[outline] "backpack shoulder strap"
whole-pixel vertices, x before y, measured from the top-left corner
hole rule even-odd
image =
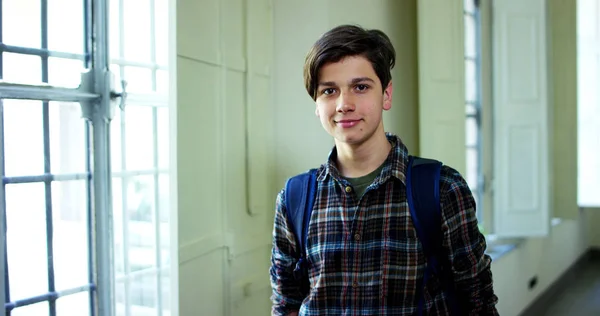
[[[418,235],[427,257],[433,256],[441,245],[441,211],[439,190],[439,186],[442,163],[438,161],[424,158],[410,156],[406,175],[407,197],[411,216]]]
[[[302,274],[305,267],[303,267],[306,255],[306,241],[308,233],[308,228],[316,193],[316,188],[317,184],[316,177],[317,169],[312,169],[307,172],[297,175],[289,179],[286,184],[285,195],[286,210],[289,224],[295,236],[299,251],[300,259],[294,271],[295,277],[301,277],[298,273]]]

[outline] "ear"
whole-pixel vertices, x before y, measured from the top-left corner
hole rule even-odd
[[[392,105],[392,98],[393,88],[392,81],[390,81],[387,86],[383,92],[383,109],[386,110],[386,111],[391,109]]]

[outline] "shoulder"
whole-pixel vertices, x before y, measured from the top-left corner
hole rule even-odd
[[[468,189],[469,187],[466,180],[459,171],[450,166],[443,165],[441,169],[440,178],[440,189],[442,193],[447,193],[453,191],[460,190],[465,188]]]
[[[443,212],[446,217],[452,217],[457,215],[466,213],[474,216],[475,202],[472,193],[466,180],[457,170],[449,166],[444,165],[441,170],[440,183],[440,193]]]

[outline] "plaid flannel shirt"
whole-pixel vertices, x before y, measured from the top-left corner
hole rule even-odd
[[[418,301],[417,290],[426,267],[426,259],[411,219],[406,196],[406,170],[408,162],[408,151],[399,138],[389,133],[386,135],[392,146],[381,173],[367,189],[361,199],[357,198],[348,181],[341,176],[335,165],[336,149],[331,150],[327,163],[319,168],[317,175],[317,193],[308,231],[307,252],[311,290],[308,295],[301,294],[297,283],[292,276],[293,264],[299,256],[293,231],[289,228],[285,210],[284,189],[279,193],[276,202],[270,274],[272,289],[272,315],[286,315],[291,311],[299,311],[301,315],[412,315],[416,313]],[[442,212],[443,249],[451,266],[452,275],[457,288],[458,299],[466,315],[498,315],[496,308],[497,298],[494,293],[490,268],[491,258],[485,254],[486,242],[477,225],[474,199],[466,182],[457,171],[447,166],[442,167],[440,190]],[[441,291],[439,280],[433,278],[425,285],[425,315],[449,315],[445,294]]]

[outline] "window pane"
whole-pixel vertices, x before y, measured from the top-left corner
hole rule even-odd
[[[465,63],[465,85],[466,101],[473,102],[477,101],[477,83],[476,70],[476,66],[475,62],[467,60]]]
[[[467,174],[466,179],[468,184],[472,191],[475,191],[477,187],[478,169],[478,154],[476,148],[467,148]]]
[[[41,58],[37,56],[19,54],[9,53],[3,53],[3,80],[16,83],[31,84],[38,84],[42,83],[41,66]]]
[[[87,228],[87,206],[88,198],[86,180],[72,181],[56,182],[52,183],[53,220],[54,230],[53,242],[54,248],[54,263],[56,287],[59,291],[80,286],[89,283],[88,272],[89,274],[88,255],[88,240],[90,237],[90,233]]]
[[[160,247],[161,251],[161,267],[170,266],[170,233],[169,229],[170,211],[170,183],[169,174],[160,174],[159,177],[158,187],[159,197],[159,203],[160,225],[160,235],[161,243]]]
[[[29,316],[48,315],[49,313],[49,306],[47,302],[42,302],[36,304],[25,306],[19,307],[13,310],[10,315],[13,316]]]
[[[34,183],[30,184],[15,184],[6,186],[6,200],[7,254],[11,300],[18,300],[46,293],[48,289],[47,245],[45,203],[45,189],[43,183]]]
[[[84,34],[83,5],[84,1],[80,0],[62,0],[58,1],[48,1],[48,48],[52,50],[82,54],[84,51]]]
[[[114,250],[115,274],[117,278],[121,277],[125,274],[124,261],[124,248],[123,227],[123,211],[122,188],[122,179],[115,177],[112,180],[113,214]]]
[[[141,277],[133,279],[130,285],[131,310],[133,315],[144,315],[155,314],[157,299],[156,300],[157,288],[157,277],[154,273],[149,275],[145,275]]]
[[[169,18],[168,14],[169,10],[168,0],[155,0],[155,36],[156,62],[160,65],[164,66],[168,65],[168,59],[169,47],[168,38],[169,30],[168,26]]]
[[[170,312],[170,297],[171,293],[170,288],[171,288],[170,281],[171,283],[170,272],[168,271],[164,272],[161,278],[161,283],[162,281],[161,288],[161,299],[162,303],[163,311],[168,313],[169,310]]]
[[[48,78],[51,85],[63,87],[76,88],[78,87],[81,81],[81,73],[85,71],[83,61],[74,59],[69,59],[49,57],[48,64]]]
[[[90,315],[90,305],[89,292],[85,291],[87,292],[83,292],[61,297],[56,301],[57,316],[68,315],[79,315],[83,316]]]
[[[127,182],[127,213],[129,220],[129,237],[129,253],[128,255],[131,271],[142,270],[156,266],[156,250],[155,205],[154,180],[153,176],[130,177]]]
[[[110,131],[111,153],[111,168],[113,172],[118,172],[122,170],[122,157],[121,144],[122,121],[123,117],[120,108],[115,109],[115,115],[112,120],[110,124]]]
[[[169,107],[158,107],[157,110],[157,129],[156,129],[158,141],[158,151],[159,169],[169,169],[170,158],[169,139]]]
[[[153,81],[153,77],[152,70],[147,68],[135,67],[124,67],[124,78],[127,82],[127,88],[128,92],[148,93],[153,91],[153,87],[152,85]]]
[[[472,103],[467,103],[466,106],[466,115],[475,115],[476,113],[476,108],[474,104]]]
[[[123,282],[117,282],[115,286],[115,298],[116,312],[116,316],[127,316],[126,309],[125,287]]]
[[[125,59],[140,62],[150,62],[151,50],[150,39],[152,35],[150,31],[150,1],[123,1],[124,7],[124,26],[124,51]]]
[[[113,58],[122,58],[120,51],[120,20],[119,13],[120,15],[119,4],[120,0],[109,0],[109,36],[110,36],[109,41],[110,56]]]
[[[464,9],[466,12],[473,13],[475,11],[475,7],[474,2],[476,0],[464,0]]]
[[[14,46],[32,47],[37,48],[41,47],[41,0],[2,0],[2,33],[3,43]]]
[[[153,121],[152,107],[146,106],[127,105],[126,110],[126,120],[125,124],[126,134],[126,164],[127,170],[145,170],[154,168],[154,145],[153,136],[155,132]]]
[[[476,119],[473,117],[468,117],[466,120],[466,145],[469,146],[476,146],[477,144],[478,129]]]
[[[157,79],[156,86],[156,91],[160,93],[168,94],[169,90],[169,81],[168,72],[163,70],[157,70],[156,75],[156,81]]]
[[[50,118],[50,136],[51,168],[53,174],[76,173],[81,173],[86,172],[86,140],[85,125],[87,124],[81,117],[81,108],[79,103],[55,102],[50,102],[49,112]]]
[[[474,17],[469,15],[464,15],[465,31],[465,56],[470,57],[476,57],[476,32],[476,23]]]
[[[8,176],[14,176],[37,175],[43,174],[44,170],[43,131],[43,122],[42,105],[40,101],[18,100],[3,100],[4,120],[4,136],[5,174]]]

